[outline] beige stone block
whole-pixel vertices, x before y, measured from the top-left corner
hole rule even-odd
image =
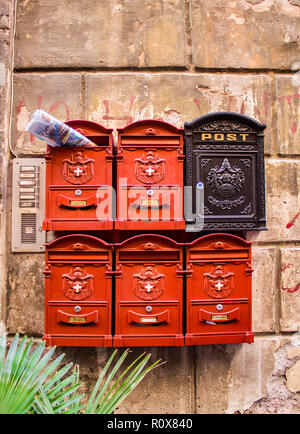
[[[294,62],[299,62],[300,14],[300,6],[288,0],[268,0],[262,1],[239,0],[235,1],[219,0],[192,0],[191,7],[193,57],[195,65],[202,68],[246,68],[255,69],[259,68],[274,69],[291,69]]]
[[[233,413],[237,411],[242,412],[250,407],[252,403],[266,395],[268,380],[274,368],[274,352],[276,351],[278,344],[277,340],[272,338],[255,338],[255,342],[251,344],[236,344],[200,346],[196,348],[196,413],[208,413],[212,414],[219,413]]]
[[[280,285],[281,291],[281,329],[284,331],[300,331],[300,248],[283,248],[280,250],[281,256],[281,281]]]
[[[241,76],[226,74],[217,75],[211,74],[194,74],[186,73],[178,74],[170,73],[148,74],[122,73],[100,74],[87,74],[87,118],[110,128],[120,128],[134,121],[145,119],[160,119],[182,128],[184,121],[190,121],[209,112],[222,111],[231,111],[245,114],[267,124],[265,143],[266,154],[271,152],[271,94],[269,78],[265,75]]]
[[[287,370],[296,362],[290,360],[288,356],[289,351],[296,346],[299,346],[299,333],[285,337],[281,336],[265,338],[264,336],[256,339],[257,347],[252,350],[239,354],[232,365],[232,370],[231,393],[233,406],[231,407],[231,411],[236,411],[235,408],[239,408],[239,412],[250,414],[290,414],[299,413],[300,405],[300,397],[290,391],[287,386],[286,375]],[[247,401],[252,400],[256,393],[262,397],[255,399],[251,405],[247,404]],[[240,411],[240,404],[246,410]],[[257,391],[255,393],[255,387],[257,387]]]
[[[14,100],[12,130],[12,144],[14,151],[18,154],[38,154],[46,152],[46,143],[30,134],[24,129],[37,109],[42,109],[63,122],[68,120],[81,118],[81,100],[80,93],[81,79],[79,74],[64,74],[60,73],[46,74],[35,74],[16,74],[14,78]]]
[[[276,252],[275,248],[264,248],[253,245],[252,248],[252,266],[254,270],[252,276],[252,330],[255,332],[274,332],[276,327],[276,293],[278,292],[277,283]]]
[[[288,352],[288,357],[291,359],[295,357],[300,357],[300,345],[299,347],[295,347],[291,348]]]
[[[37,335],[41,336],[44,332],[44,278],[43,274],[44,264],[44,255],[36,254],[37,255],[27,254],[10,254],[8,257],[7,280],[7,293],[6,297],[7,301],[7,333],[17,333],[29,335]]]
[[[2,321],[0,321],[0,335],[4,334],[6,330],[5,327],[5,323]]]
[[[300,73],[299,72],[291,76],[277,76],[275,79],[275,83],[276,101],[275,110],[277,117],[276,122],[278,150],[279,154],[284,155],[300,155],[300,126],[299,122],[300,116]],[[300,63],[298,63],[299,67],[300,69]]]
[[[290,368],[286,371],[287,384],[287,388],[292,392],[295,393],[300,392],[300,360],[299,360]]]
[[[46,67],[91,67],[95,68],[118,67],[182,67],[186,65],[184,0],[117,0],[103,1],[91,0],[87,1],[75,0],[71,2],[44,0],[32,0],[28,2],[19,2],[18,7],[15,64],[17,68]]]
[[[161,359],[167,363],[157,368],[145,377],[142,382],[119,407],[114,414],[188,414],[193,412],[192,408],[193,398],[193,363],[192,348],[182,347],[152,347],[138,348],[132,348],[132,360],[144,351],[152,353],[149,363]]]
[[[276,160],[271,159],[266,161],[266,172],[265,176],[266,182],[266,209],[267,231],[253,232],[248,232],[247,237],[248,241],[262,241],[266,242],[281,241],[293,241],[300,240],[300,215],[296,216],[300,210],[300,162],[296,160]]]
[[[71,363],[75,366],[79,366],[80,379],[81,385],[79,389],[79,394],[85,394],[81,401],[83,406],[86,406],[88,400],[102,370],[112,354],[114,350],[113,348],[91,347],[74,347],[57,347],[56,352],[57,356],[64,352],[65,356],[63,360],[63,364]],[[123,352],[123,349],[120,349],[119,352],[114,359],[113,365]],[[128,366],[127,359],[124,363],[124,368]],[[116,374],[120,375],[121,371]]]

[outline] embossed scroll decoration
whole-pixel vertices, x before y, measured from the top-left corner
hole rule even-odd
[[[145,154],[140,158],[135,159],[135,175],[138,180],[144,184],[154,184],[164,179],[165,175],[165,159],[160,158],[158,154],[148,150],[147,154]]]
[[[189,196],[185,203],[187,209],[193,208],[187,221],[190,226],[197,222],[196,214],[199,197],[197,185],[201,184],[204,186],[203,193],[204,224],[202,230],[220,230],[224,229],[241,230],[266,230],[265,201],[264,155],[264,136],[263,132],[266,126],[247,116],[230,112],[218,112],[205,115],[184,124],[184,129],[186,153],[186,183]]]
[[[94,174],[94,160],[86,157],[82,151],[77,151],[71,154],[70,159],[63,160],[63,178],[68,182],[72,184],[83,184],[89,181],[93,178]]]
[[[93,292],[93,284],[94,276],[88,273],[84,268],[80,266],[75,266],[77,267],[71,269],[69,273],[66,273],[62,275],[63,282],[62,287],[62,291],[65,296],[72,300],[83,300],[89,297]]]
[[[220,119],[220,120],[211,121],[206,123],[199,128],[199,130],[210,131],[216,131],[229,132],[233,131],[244,132],[254,132],[255,130],[247,125],[241,122],[228,120],[224,119]]]
[[[244,173],[241,169],[236,166],[231,167],[231,165],[226,157],[220,167],[218,165],[212,168],[209,172],[207,178],[207,184],[211,186],[214,192],[221,196],[231,196],[240,191],[245,182],[245,177]]]
[[[234,289],[234,272],[228,272],[226,268],[221,265],[215,265],[210,272],[204,274],[204,285],[203,289],[206,294],[213,298],[224,298],[230,295]]]
[[[134,281],[133,286],[133,291],[137,297],[143,300],[152,300],[156,299],[162,295],[165,291],[165,275],[159,272],[155,266],[151,265],[146,265],[141,269],[139,274],[134,274],[133,277]]]

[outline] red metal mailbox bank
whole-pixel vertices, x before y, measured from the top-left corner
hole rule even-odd
[[[153,230],[184,229],[185,225],[183,214],[183,178],[184,174],[183,131],[165,122],[156,120],[141,120],[128,125],[122,129],[118,129],[117,162],[117,218],[114,228],[128,230],[132,229]]]
[[[45,333],[43,338],[47,345],[76,346],[103,346],[108,347],[112,346],[111,323],[112,277],[112,246],[101,240],[92,236],[75,234],[61,237],[50,243],[46,247],[45,284]]]
[[[251,276],[252,272],[251,261],[251,244],[236,236],[227,234],[213,234],[202,237],[187,245],[187,267],[188,272],[186,281],[187,289],[187,332],[185,338],[185,345],[217,344],[253,342],[253,334],[251,330]]]
[[[183,245],[176,242],[164,236],[152,235],[138,235],[116,245],[115,321],[115,334],[113,342],[113,347],[130,346],[181,346],[185,343],[182,331],[182,319],[183,285],[182,273]]]
[[[113,150],[112,130],[90,121],[74,120],[65,123],[90,139],[93,145],[84,147],[72,147],[68,146],[58,147],[48,147],[46,158],[46,203],[43,229],[55,231],[108,230],[113,228],[113,221],[111,213],[112,207],[110,202],[111,198]]]

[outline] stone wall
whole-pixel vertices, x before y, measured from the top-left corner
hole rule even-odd
[[[0,3],[0,108],[1,106],[0,115],[0,334],[5,330],[6,306],[6,279],[7,275],[6,268],[6,248],[7,238],[6,234],[7,216],[7,204],[10,199],[7,193],[9,183],[7,176],[9,161],[11,153],[10,151],[11,141],[10,128],[12,117],[12,73],[14,37],[14,4],[9,0],[2,0]]]
[[[265,142],[267,218],[268,231],[248,233],[248,240],[253,241],[253,327],[256,343],[173,348],[169,347],[146,348],[156,357],[166,360],[167,364],[151,373],[117,410],[122,413],[300,413],[299,333],[300,291],[295,290],[300,282],[300,217],[295,219],[300,208],[300,124],[299,119],[300,103],[300,0],[75,0],[68,2],[61,0],[18,0],[17,7],[14,66],[12,145],[16,155],[41,156],[45,150],[44,143],[28,135],[23,129],[34,111],[40,107],[63,121],[74,119],[87,119],[115,129],[133,121],[150,118],[161,119],[180,127],[183,123],[206,113],[223,110],[243,113],[267,124]],[[43,333],[44,315],[43,254],[12,254],[10,248],[11,218],[10,192],[11,176],[10,171],[2,190],[7,201],[1,231],[8,234],[6,245],[6,283],[1,294],[2,318],[8,333],[26,333],[40,339]],[[87,391],[112,350],[99,348],[63,348],[67,360],[80,364],[82,379]],[[0,69],[1,103],[9,96],[9,30],[14,2],[4,1],[0,21],[0,48],[6,63]],[[3,148],[4,167],[10,162],[8,148],[8,121],[0,118],[0,144]],[[136,348],[132,354],[140,354],[142,348]]]

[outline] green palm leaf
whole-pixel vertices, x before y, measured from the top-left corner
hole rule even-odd
[[[44,342],[38,344],[32,352],[33,339],[28,339],[25,335],[19,342],[19,334],[15,335],[6,353],[7,342],[5,333],[0,339],[0,414],[20,414],[25,413],[48,414],[110,414],[131,392],[150,371],[164,363],[160,359],[148,367],[146,365],[152,354],[140,354],[126,369],[122,368],[125,360],[129,353],[129,349],[125,350],[118,360],[114,361],[118,349],[114,351],[102,370],[84,408],[81,401],[84,395],[79,395],[78,391],[81,385],[79,378],[79,369],[77,365],[71,374],[67,374],[73,363],[60,367],[64,354],[52,360],[56,347],[53,347],[46,352]]]
[[[6,345],[6,333],[1,337],[0,344],[0,414],[22,414],[30,411],[33,405],[35,398],[43,383],[46,383],[46,388],[50,389],[51,383],[47,386],[47,378],[54,374],[59,381],[61,377],[61,373],[55,374],[56,369],[64,356],[64,353],[52,362],[50,360],[54,353],[55,347],[51,348],[47,353],[42,356],[45,346],[44,342],[38,344],[34,351],[31,353],[32,343],[32,338],[28,341],[25,335],[19,345],[19,335],[16,334],[5,357]],[[68,364],[69,370],[72,364]],[[64,375],[67,369],[63,369]]]
[[[164,364],[160,359],[147,368],[145,367],[151,355],[151,354],[146,355],[142,354],[133,361],[130,366],[125,369],[118,378],[115,378],[118,370],[120,369],[130,350],[126,349],[105,379],[105,376],[117,352],[116,349],[104,367],[93,389],[84,412],[86,414],[111,414],[120,403],[125,399],[144,377],[148,373],[155,368]]]

